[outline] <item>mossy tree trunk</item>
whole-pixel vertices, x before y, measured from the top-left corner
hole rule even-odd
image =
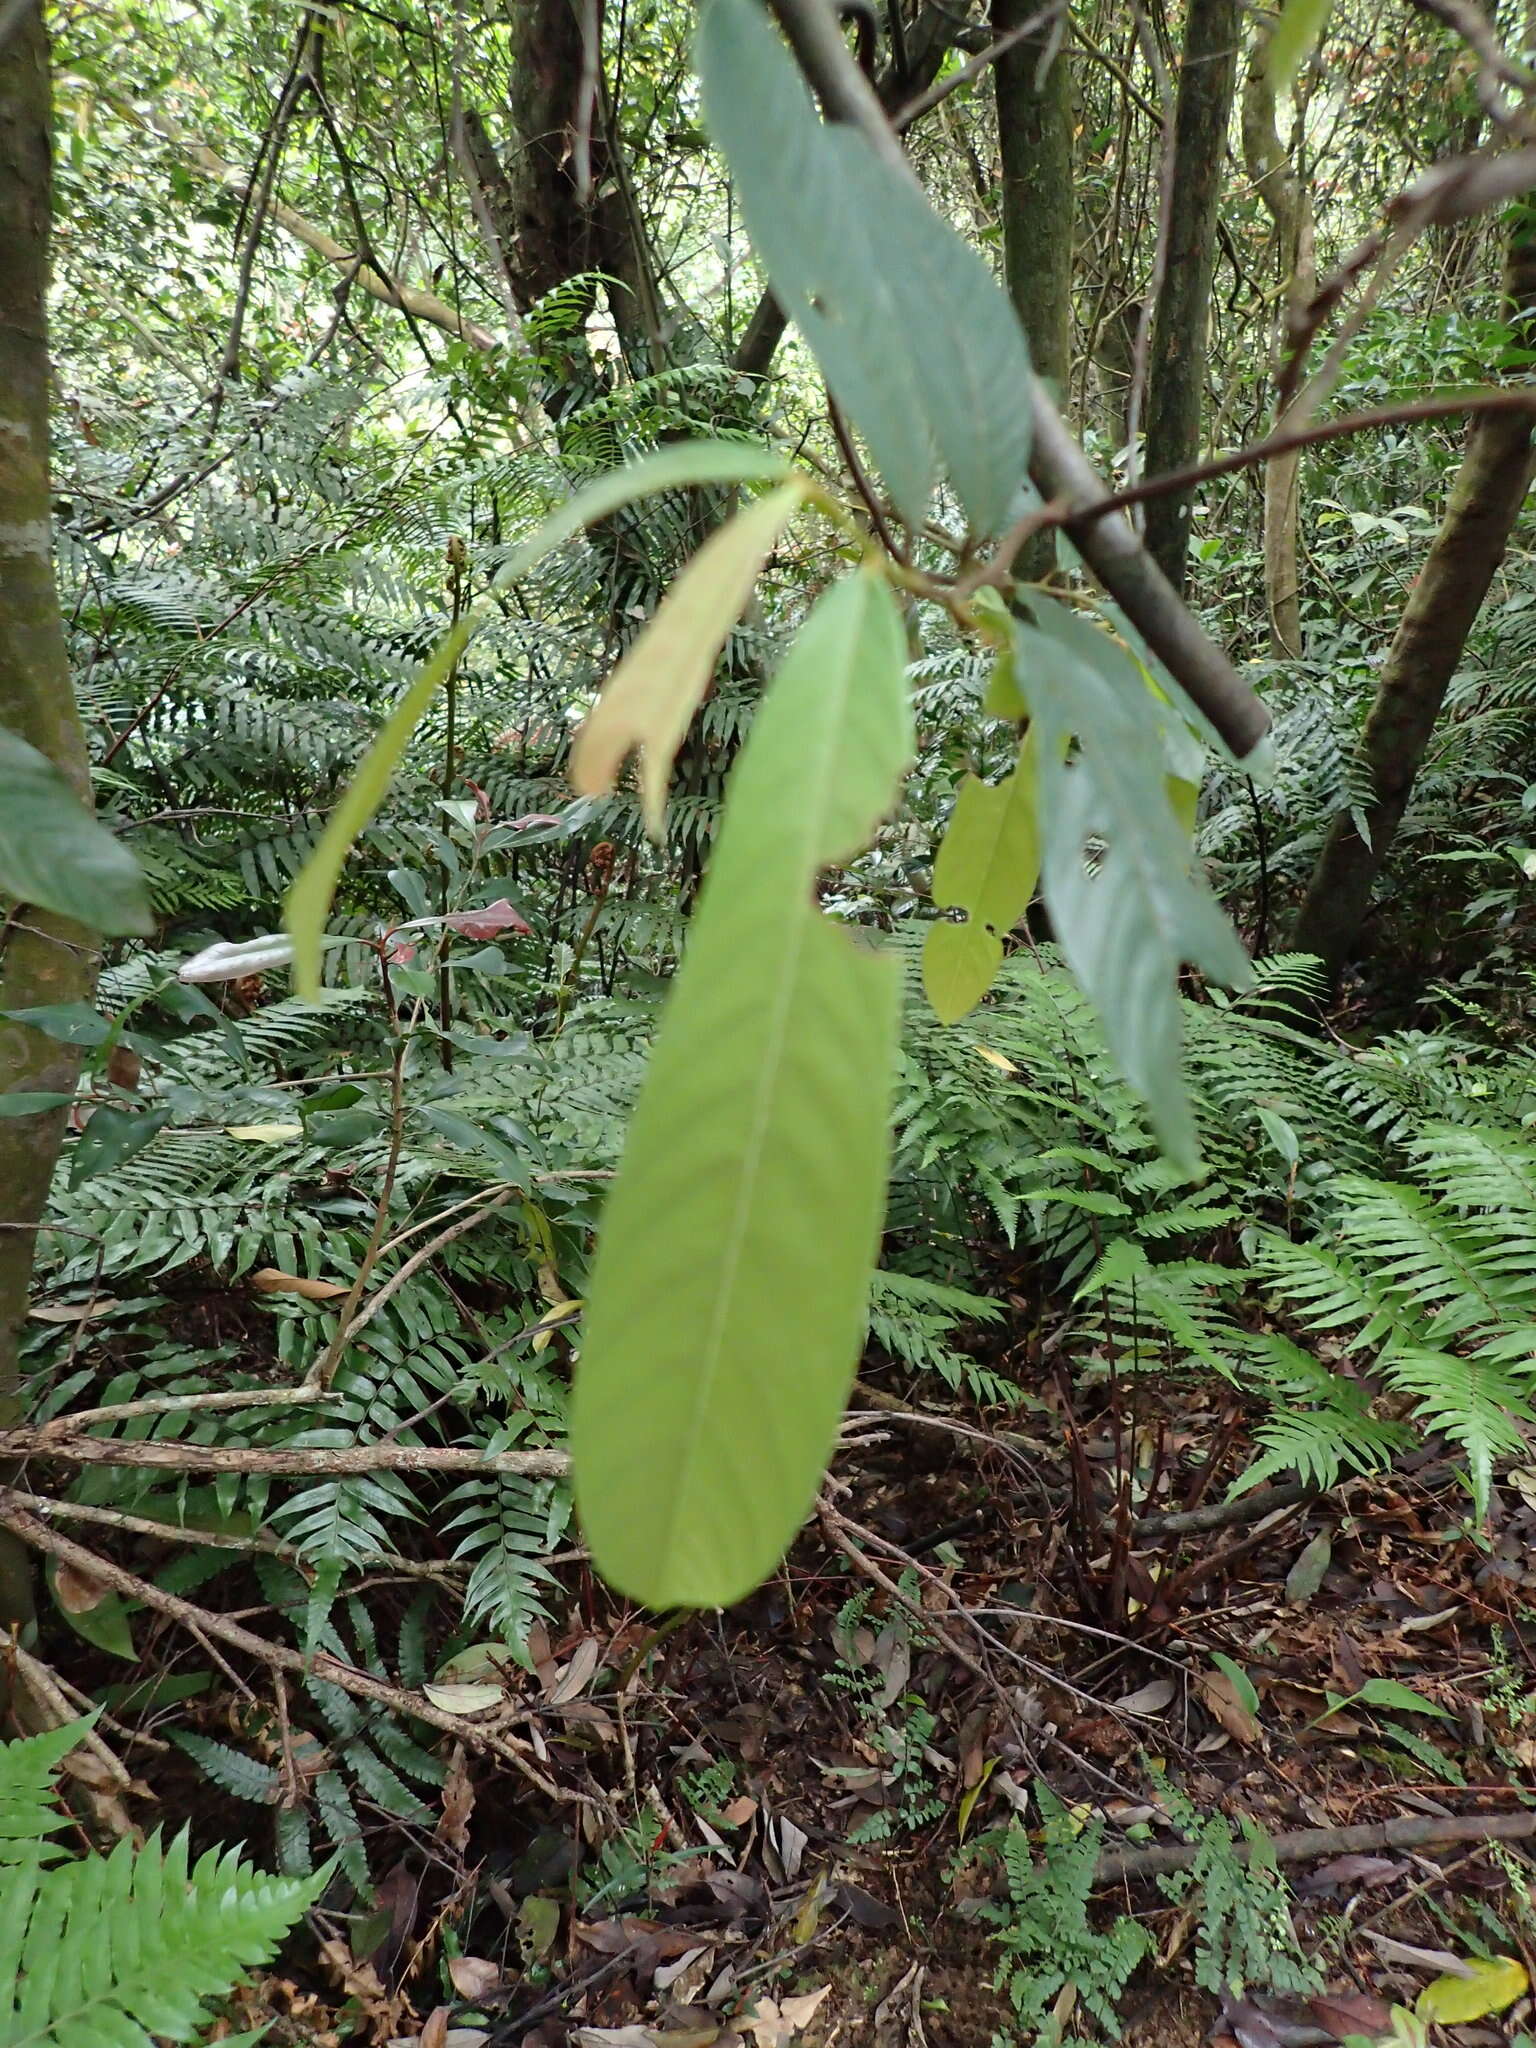
[[[1184,466],[1199,456],[1219,203],[1235,86],[1241,15],[1238,0],[1189,0],[1176,100],[1172,168],[1173,202],[1163,270],[1155,306],[1148,375],[1145,471],[1152,478]],[[1191,502],[1189,493],[1170,493],[1147,502],[1145,536],[1150,554],[1176,590],[1184,590]]]
[[[18,22],[13,9],[0,50],[0,723],[49,756],[88,800],[90,781],[84,736],[74,703],[52,564],[48,410],[49,384],[45,307],[51,204],[49,52],[40,11],[25,5]],[[0,1426],[14,1422],[19,1410],[18,1343],[26,1311],[36,1236],[63,1136],[64,1111],[0,1119]],[[5,917],[0,972],[0,1012],[87,999],[95,984],[94,942],[80,927],[16,904]],[[78,1055],[49,1037],[0,1015],[0,1093],[70,1091],[77,1077]],[[9,1535],[0,1535],[0,1628],[26,1625],[31,1616],[31,1577],[26,1554]]]
[[[1413,588],[1385,662],[1357,750],[1360,779],[1371,791],[1360,826],[1352,809],[1334,815],[1292,934],[1295,948],[1319,956],[1335,979],[1357,945],[1374,884],[1406,809],[1421,761],[1474,622],[1502,560],[1532,479],[1532,425],[1526,414],[1485,413],[1475,422],[1440,527]],[[1527,328],[1536,298],[1536,210],[1524,202],[1515,212],[1508,231],[1504,276],[1506,316]]]

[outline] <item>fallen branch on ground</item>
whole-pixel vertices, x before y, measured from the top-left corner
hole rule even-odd
[[[1327,1828],[1315,1828],[1270,1838],[1268,1846],[1279,1863],[1303,1862],[1336,1855],[1442,1845],[1451,1843],[1518,1840],[1536,1836],[1536,1810],[1503,1815],[1437,1816]],[[1190,1868],[1200,1852],[1197,1845],[1180,1845],[1110,1853],[1100,1857],[1093,1882],[1096,1888],[1119,1882],[1132,1882]],[[1246,1862],[1252,1846],[1244,1839],[1233,1844],[1233,1855]]]

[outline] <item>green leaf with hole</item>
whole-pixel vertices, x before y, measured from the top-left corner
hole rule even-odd
[[[172,1119],[173,1108],[163,1105],[151,1110],[123,1110],[109,1104],[95,1107],[69,1154],[69,1186],[76,1189],[97,1174],[113,1171],[146,1147]]]
[[[728,161],[749,235],[781,304],[805,336],[832,394],[864,437],[895,502],[909,524],[923,520],[938,466],[946,469],[976,531],[996,531],[1025,477],[1029,451],[1029,355],[1015,311],[987,264],[930,206],[914,178],[849,126],[823,124],[787,48],[757,0],[709,0],[702,13],[696,53],[707,126]]]
[[[966,921],[940,920],[930,926],[923,949],[923,984],[932,1007],[942,1023],[952,1024],[978,1003],[990,987],[1003,959],[1003,937],[1025,915],[1040,873],[1033,735],[1023,741],[1015,770],[994,786],[970,774],[962,785],[935,863],[932,895],[940,909],[963,909]]]
[[[154,929],[154,916],[144,876],[131,852],[91,814],[59,769],[45,755],[12,732],[0,727],[0,894],[71,919],[99,933],[149,935]]]
[[[913,742],[901,618],[882,576],[867,564],[818,601],[773,679],[732,778],[716,850],[602,1223],[573,1401],[572,1444],[578,1509],[599,1571],[623,1592],[654,1607],[727,1605],[773,1569],[812,1502],[857,1363],[884,1203],[899,999],[897,966],[821,915],[812,897],[819,872],[859,852],[892,806]]]
[[[789,468],[782,456],[741,442],[694,441],[677,444],[600,477],[555,511],[499,570],[488,592],[446,634],[396,705],[336,806],[315,849],[285,898],[285,925],[294,945],[294,983],[298,994],[312,1001],[319,991],[321,942],[338,878],[354,842],[376,813],[414,730],[439,687],[448,679],[480,624],[494,611],[496,595],[589,525],[647,494],[715,483],[780,482]]]

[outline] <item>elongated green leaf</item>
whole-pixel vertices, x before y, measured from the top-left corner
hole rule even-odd
[[[709,685],[721,649],[785,525],[804,499],[807,484],[794,479],[742,510],[710,536],[672,585],[653,617],[626,653],[575,741],[570,780],[580,795],[595,796],[611,790],[622,762],[633,747],[641,750],[640,777],[646,828],[658,841],[663,835],[667,778],[690,722]]]
[[[1033,734],[1025,737],[1016,769],[995,787],[969,775],[961,789],[934,867],[933,896],[938,907],[966,911],[966,922],[936,921],[930,928],[924,945],[923,980],[929,1000],[942,1023],[954,1023],[980,1000],[992,983],[1003,957],[1002,939],[1029,907],[1040,872]]]
[[[624,1592],[653,1606],[725,1604],[744,1594],[775,1565],[811,1502],[856,1365],[884,1197],[898,1002],[897,970],[826,921],[811,901],[817,872],[863,847],[891,803],[912,743],[900,617],[885,583],[867,567],[833,588],[812,611],[772,684],[733,777],[716,852],[603,1221],[574,1398],[572,1441],[578,1506],[599,1570]]]
[[[0,727],[0,892],[103,933],[148,935],[155,926],[145,878],[131,852],[91,815],[59,770],[42,753],[10,731]]]
[[[437,689],[447,679],[477,629],[491,611],[495,594],[528,573],[538,562],[592,523],[648,493],[714,483],[771,482],[783,479],[789,467],[782,456],[740,442],[698,441],[677,444],[599,478],[551,515],[499,570],[488,592],[444,637],[397,704],[330,817],[324,834],[285,898],[285,925],[294,946],[294,980],[298,993],[312,1000],[319,990],[321,941],[338,877],[353,843],[377,810],[409,740]]]
[[[863,434],[896,504],[910,523],[925,516],[937,458],[949,472],[974,528],[995,531],[1025,475],[1029,448],[1028,351],[1016,315],[985,262],[929,207],[918,186],[849,127],[823,125],[787,49],[755,0],[707,0],[696,47],[706,120],[732,171],[749,234],[780,300],[805,336],[835,397]]]
[[[1038,773],[1042,838],[1042,887],[1054,932],[1068,963],[1101,1017],[1111,1050],[1128,1081],[1143,1097],[1164,1151],[1187,1173],[1199,1166],[1195,1126],[1181,1071],[1181,1033],[1176,975],[1186,962],[1233,986],[1244,986],[1252,973],[1244,950],[1196,866],[1171,798],[1163,723],[1174,715],[1151,691],[1141,668],[1113,639],[1049,599],[1034,602],[1035,625],[1019,624],[1018,678],[1039,728]],[[1080,748],[1069,764],[1064,757],[1074,735]]]
[[[1277,95],[1289,92],[1299,71],[1317,46],[1331,10],[1332,0],[1286,0],[1269,41],[1266,60],[1270,78]]]

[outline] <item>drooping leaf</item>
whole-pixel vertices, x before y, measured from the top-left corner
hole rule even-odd
[[[773,1568],[811,1502],[856,1365],[883,1203],[898,1000],[896,969],[826,921],[811,901],[817,872],[861,849],[890,805],[913,743],[900,618],[885,583],[867,567],[833,588],[813,609],[771,685],[734,774],[712,865],[604,1217],[575,1386],[572,1439],[578,1508],[599,1569],[624,1592],[653,1606],[727,1604]]]
[[[133,854],[88,811],[59,769],[46,756],[14,733],[0,726],[0,893],[72,919],[99,933],[149,935],[154,929],[154,916],[145,879]]]
[[[1016,315],[987,265],[929,205],[916,183],[852,128],[823,124],[787,49],[755,0],[710,0],[703,11],[696,50],[706,121],[731,170],[749,235],[782,304],[803,333],[833,394],[861,432],[903,517],[916,524],[925,514],[938,460],[947,470],[976,530],[995,531],[1024,477],[1029,452],[1028,353]]]
[[[572,754],[570,780],[579,794],[591,797],[611,791],[621,764],[632,748],[640,749],[640,781],[646,828],[659,841],[664,831],[666,787],[673,761],[709,685],[721,649],[785,525],[805,497],[807,485],[796,478],[737,513],[709,537],[674,582],[652,618],[627,651],[579,733]]]
[[[440,685],[449,677],[477,629],[494,608],[494,596],[587,526],[645,494],[712,483],[780,482],[788,467],[783,457],[742,442],[697,441],[680,443],[600,477],[555,511],[499,570],[488,593],[451,627],[396,705],[335,808],[317,846],[285,897],[285,926],[292,942],[295,988],[304,999],[318,995],[321,940],[337,880],[352,845],[375,814],[412,733]]]
[[[965,910],[966,922],[936,921],[928,930],[923,953],[923,985],[938,1018],[948,1025],[967,1013],[985,994],[1003,960],[1003,939],[1028,909],[1040,872],[1032,734],[1024,739],[1016,769],[995,787],[971,774],[963,783],[935,863],[932,894],[939,908]]]
[[[1270,79],[1277,96],[1289,92],[1297,75],[1319,42],[1331,10],[1332,0],[1285,0],[1269,42],[1266,59]]]
[[[1244,987],[1252,974],[1246,954],[1200,873],[1169,795],[1165,725],[1177,715],[1154,695],[1140,666],[1109,636],[1047,599],[1033,604],[1035,624],[1018,623],[1017,675],[1039,730],[1037,761],[1043,892],[1058,944],[1098,1013],[1117,1064],[1144,1101],[1168,1157],[1188,1174],[1199,1167],[1195,1127],[1180,1066],[1181,1036],[1177,975],[1187,962],[1227,985]],[[1074,735],[1078,752],[1065,758]]]
[[[1463,2025],[1504,2010],[1527,1992],[1529,1981],[1525,1966],[1514,1957],[1470,1958],[1471,1976],[1444,1975],[1422,1988],[1414,2009],[1418,2018],[1446,2026]]]

